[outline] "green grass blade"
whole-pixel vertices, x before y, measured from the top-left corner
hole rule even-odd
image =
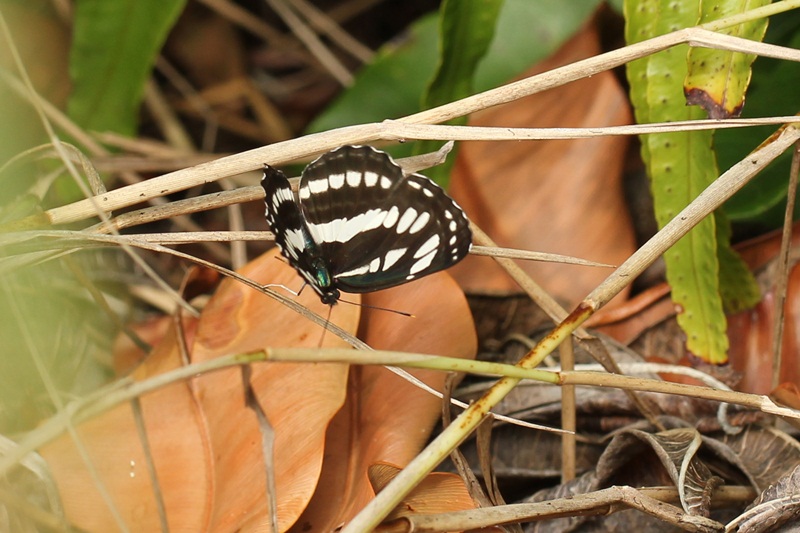
[[[70,72],[73,83],[73,90],[68,103],[69,115],[86,130],[111,131],[132,136],[136,130],[139,108],[146,83],[157,55],[167,35],[185,4],[185,0],[81,0],[76,2],[73,40],[70,55]]]
[[[473,88],[475,72],[488,50],[493,39],[497,20],[503,4],[503,0],[445,0],[440,7],[440,46],[439,61],[436,72],[423,96],[422,107],[428,109],[469,96],[475,92]],[[453,153],[443,164],[428,170],[426,174],[442,186],[446,186],[455,157]],[[442,142],[436,141],[422,141],[415,144],[415,153],[423,153],[435,151]],[[461,117],[448,123],[458,125],[465,125],[468,117]]]

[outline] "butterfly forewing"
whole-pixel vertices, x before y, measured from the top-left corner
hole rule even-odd
[[[461,209],[433,182],[421,175],[404,176],[401,168],[386,154],[369,147],[354,147],[346,146],[325,154],[307,167],[302,176],[299,192],[302,213],[308,225],[308,232],[327,261],[336,286],[347,292],[367,292],[395,286],[446,268],[466,257],[471,245],[471,233],[468,220]]]
[[[308,243],[305,237],[307,227],[296,202],[289,182],[283,172],[265,165],[265,173],[261,183],[265,191],[266,213],[266,219],[275,236],[275,241],[282,252],[290,258],[297,259],[302,255]]]
[[[266,219],[275,237],[275,241],[282,254],[318,293],[323,294],[320,289],[317,274],[320,261],[320,251],[310,234],[300,209],[296,201],[289,182],[284,173],[265,164],[265,173],[261,183],[265,192],[266,212]]]

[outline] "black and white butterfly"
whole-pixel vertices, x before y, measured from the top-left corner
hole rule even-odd
[[[467,217],[459,206],[435,183],[420,174],[404,175],[402,168],[386,153],[367,146],[343,146],[320,156],[302,171],[297,200],[284,173],[268,165],[261,183],[265,191],[266,217],[281,253],[315,291],[325,304],[335,304],[341,292],[366,293],[399,285],[447,268],[464,258],[471,248],[472,235]]]

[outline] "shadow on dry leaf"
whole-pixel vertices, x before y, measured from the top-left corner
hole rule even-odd
[[[252,366],[251,384],[275,432],[274,458],[279,528],[286,531],[303,514],[299,527],[305,531],[326,531],[350,517],[373,495],[367,476],[369,465],[383,461],[403,466],[421,449],[438,417],[440,401],[380,367],[349,367],[343,364],[264,363]],[[171,531],[261,531],[268,523],[261,435],[254,412],[246,408],[240,368],[230,368],[169,385],[140,399],[149,444]],[[378,348],[473,358],[477,346],[472,321],[462,292],[447,274],[439,273],[409,285],[363,297],[366,304],[413,312],[416,318],[366,309],[344,304],[334,306],[330,320]],[[209,301],[198,321],[186,320],[187,343],[191,362],[200,362],[226,354],[249,352],[269,347],[317,347],[324,330],[265,295],[227,278]],[[140,531],[159,530],[155,492],[147,471],[147,460],[130,405],[122,405],[76,428],[108,495],[125,523]],[[77,526],[92,531],[116,530],[115,520],[70,438],[65,435],[41,450],[53,470],[69,519]],[[301,280],[273,251],[248,264],[240,273],[261,284],[273,283],[299,290]],[[132,376],[140,381],[181,365],[181,355],[172,326]],[[296,300],[324,316],[329,310],[309,288]],[[417,376],[439,389],[444,375],[420,372]],[[324,346],[344,346],[343,340],[326,333]],[[358,301],[356,295],[345,295],[349,301]]]

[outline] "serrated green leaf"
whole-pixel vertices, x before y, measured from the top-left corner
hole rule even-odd
[[[679,309],[677,320],[687,337],[687,350],[714,365],[727,362],[728,339],[726,333],[726,319],[723,311],[719,282],[719,262],[717,254],[716,225],[713,217],[706,217],[664,254],[668,281],[672,290],[672,298]],[[643,144],[643,151],[648,149],[656,218],[661,228],[717,177],[710,132],[676,132],[650,135]]]
[[[69,116],[85,129],[100,131],[111,131],[127,135],[135,134],[139,108],[145,86],[156,57],[169,31],[187,0],[78,0],[75,5],[72,47],[70,53],[70,72],[73,82],[73,88],[68,105]]]
[[[715,220],[708,216],[666,253],[667,279],[672,289],[672,297],[679,309],[677,320],[687,336],[687,350],[711,363],[724,363],[727,359],[728,340],[726,334],[726,322],[719,290],[717,246]],[[642,136],[642,152],[651,180],[656,218],[661,228],[713,181],[718,175],[712,144],[712,132],[675,132]],[[703,111],[685,105],[682,82],[686,73],[687,46],[678,46],[631,63],[628,67],[631,95],[638,122],[655,122],[698,119]],[[697,24],[698,0],[626,0],[625,5],[627,42],[631,43]]]
[[[751,77],[751,67],[756,55],[698,47],[694,47],[688,52],[689,71],[685,81],[685,93],[689,104],[698,105],[706,110],[710,118],[718,119],[740,116],[744,103],[745,93]],[[702,0],[700,4],[700,23],[705,23],[769,4],[771,0]],[[762,40],[767,26],[767,18],[762,18],[724,29],[721,33],[758,41]]]
[[[475,73],[479,64],[487,52],[494,36],[496,22],[504,0],[445,0],[440,7],[440,52],[437,70],[423,97],[422,108],[428,109],[469,96],[474,93],[473,84]],[[428,177],[441,185],[446,186],[455,157],[452,153],[444,163],[431,169],[427,172]],[[415,144],[415,153],[419,154],[435,151],[441,143],[440,141],[422,141]],[[448,123],[460,125],[466,124],[467,117],[461,117]]]

